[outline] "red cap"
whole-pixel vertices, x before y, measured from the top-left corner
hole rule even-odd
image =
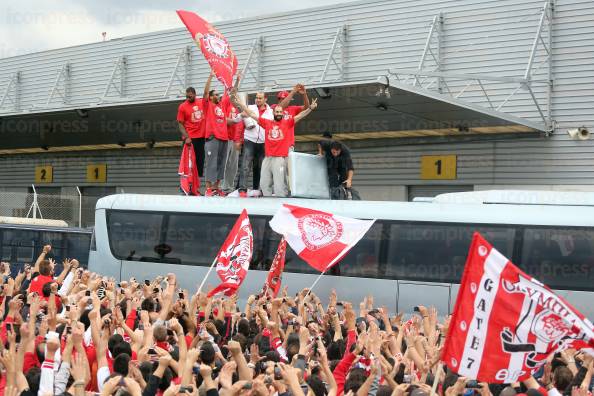
[[[284,99],[289,96],[289,92],[287,91],[280,91],[277,95],[277,99],[281,100]]]

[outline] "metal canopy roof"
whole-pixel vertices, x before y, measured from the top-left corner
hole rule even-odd
[[[340,139],[360,139],[499,134],[532,133],[546,130],[544,125],[492,110],[482,108],[448,96],[399,83],[384,84],[377,80],[347,83],[330,83],[308,86],[308,92],[311,98],[318,98],[319,108],[297,126],[296,141],[316,141],[323,132],[330,131]],[[130,144],[150,142],[171,142],[179,140],[179,134],[175,120],[177,107],[183,98],[155,101],[147,100],[134,103],[89,106],[77,112],[74,108],[66,111],[37,113],[4,118],[0,120],[0,149],[4,155],[16,149],[42,148],[46,152],[50,148],[81,146],[81,150],[89,149],[89,145],[112,145],[116,143]],[[268,103],[276,103],[275,92],[269,94]]]

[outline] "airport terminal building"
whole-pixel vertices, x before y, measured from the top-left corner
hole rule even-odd
[[[373,0],[216,23],[216,27],[229,39],[245,77],[241,92],[267,91],[270,103],[275,103],[277,91],[291,88],[297,82],[305,83],[311,98],[319,98],[319,108],[296,129],[297,151],[313,152],[322,132],[328,131],[351,147],[355,168],[354,185],[365,199],[404,200],[446,192],[509,188],[594,191],[594,91],[594,3],[590,0],[438,0]],[[119,192],[178,194],[179,180],[177,174],[181,143],[176,121],[177,105],[184,99],[186,86],[194,86],[200,94],[210,69],[181,22],[179,28],[72,47],[0,59],[0,190],[5,193],[28,193],[34,186],[40,194],[98,196]]]

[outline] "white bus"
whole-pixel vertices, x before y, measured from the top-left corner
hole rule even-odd
[[[591,318],[594,310],[594,206],[566,206],[469,203],[339,201],[294,199],[252,199],[118,194],[99,199],[96,208],[95,233],[96,243],[90,250],[89,269],[120,279],[135,277],[140,281],[170,272],[176,273],[182,287],[195,291],[240,212],[246,207],[252,224],[254,236],[254,253],[249,273],[240,290],[240,300],[260,290],[281,237],[270,229],[268,221],[283,202],[356,218],[377,220],[365,236],[336,267],[332,268],[316,286],[315,293],[326,299],[332,287],[336,289],[340,298],[358,303],[366,294],[373,294],[376,304],[384,304],[392,311],[410,311],[416,305],[436,306],[441,313],[452,311],[473,231],[479,231],[502,253],[527,272],[551,287]],[[288,285],[290,294],[311,285],[318,274],[288,249],[283,284]],[[206,284],[219,284],[214,270]]]

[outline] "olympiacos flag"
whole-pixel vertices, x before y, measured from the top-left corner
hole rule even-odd
[[[228,296],[234,295],[247,275],[253,251],[253,237],[252,230],[247,211],[244,209],[223,244],[216,258],[216,271],[222,283],[213,290],[208,293],[209,297],[221,292]]]
[[[478,232],[473,237],[442,356],[442,360],[455,372],[466,377],[489,383],[511,383],[524,380],[537,371],[546,362],[548,355],[570,348],[581,349],[594,355],[594,328],[591,322],[561,297],[557,296],[546,286],[523,272],[489,244]]]
[[[324,272],[340,261],[348,252],[365,234],[373,224],[375,220],[361,220],[339,216],[328,213],[307,208],[284,204],[276,213],[270,221],[270,227],[276,232],[283,235],[287,242],[298,255],[311,266],[319,271]]]
[[[274,298],[276,298],[281,287],[282,281],[282,274],[284,270],[285,263],[286,247],[286,242],[284,238],[281,238],[278,246],[277,251],[272,262],[266,281],[261,292],[262,296],[271,296]]]
[[[225,37],[219,32],[209,23],[193,12],[178,10],[177,13],[180,18],[201,50],[205,58],[216,76],[227,89],[233,87],[233,79],[237,69],[237,59]]]

